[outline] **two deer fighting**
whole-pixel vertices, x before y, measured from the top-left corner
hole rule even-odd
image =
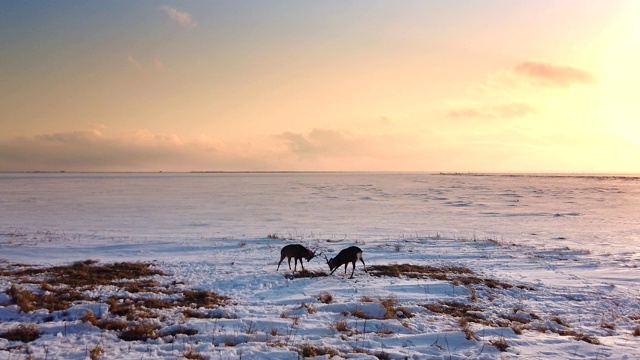
[[[353,268],[350,278],[353,278],[357,260],[362,261],[365,272],[366,272],[366,266],[363,257],[363,251],[358,247],[352,246],[340,251],[337,256],[330,259],[323,255],[330,269],[330,275],[341,266],[345,265],[345,276],[347,272],[348,264],[352,263]],[[297,263],[299,260],[303,271],[304,271],[303,258],[309,262],[316,254],[317,249],[313,251],[299,244],[291,244],[283,247],[281,251],[281,257],[276,271],[278,271],[281,263],[287,257],[289,268],[291,270],[290,262],[291,258],[294,258],[294,273],[297,268]]]

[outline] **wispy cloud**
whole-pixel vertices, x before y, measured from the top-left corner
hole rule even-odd
[[[168,15],[172,19],[176,21],[182,25],[186,27],[192,28],[197,26],[197,22],[194,21],[191,14],[187,12],[183,12],[178,10],[177,9],[167,5],[164,5],[159,8]]]
[[[518,75],[522,76],[539,84],[547,86],[566,87],[576,84],[589,84],[597,82],[594,75],[584,70],[569,66],[561,66],[543,62],[531,61],[527,61],[519,64],[513,68],[513,72]]]
[[[144,68],[141,63],[141,62],[131,55],[128,55],[126,60],[130,65],[139,70],[144,70]]]
[[[164,63],[160,60],[156,58],[150,63],[144,63],[140,60],[129,54],[126,59],[127,63],[136,69],[143,72],[150,71],[160,72],[164,71],[166,67]]]
[[[531,106],[525,103],[505,103],[507,104],[502,104],[487,106],[474,106],[464,107],[450,111],[447,117],[454,118],[477,118],[494,119],[498,118],[502,119],[506,119],[522,117],[537,112]]]

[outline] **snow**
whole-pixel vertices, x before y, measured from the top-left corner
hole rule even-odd
[[[42,335],[29,343],[0,339],[0,358],[87,359],[94,348],[102,347],[104,359],[181,359],[190,351],[212,359],[297,359],[304,345],[349,359],[400,359],[591,358],[637,359],[640,339],[632,333],[640,326],[639,231],[640,179],[632,177],[458,176],[423,174],[354,174],[0,174],[0,271],[19,263],[43,267],[94,259],[103,264],[126,261],[147,262],[168,275],[152,277],[164,286],[212,291],[231,298],[227,305],[213,309],[194,309],[210,318],[186,318],[180,309],[160,309],[152,321],[164,335],[180,329],[197,329],[197,335],[166,335],[143,341],[120,340],[118,331],[105,331],[81,319],[89,310],[99,318],[111,317],[106,299],[114,295],[163,299],[174,296],[155,292],[130,293],[116,286],[97,287],[85,293],[96,300],[75,302],[70,309],[50,312],[42,309],[22,313],[6,292],[17,279],[0,275],[0,334],[21,324],[35,324]],[[276,272],[282,246],[297,242],[330,256],[353,244],[363,249],[368,274],[358,261],[353,280],[340,268],[330,276],[292,279],[286,263]],[[445,279],[373,276],[372,267],[392,264],[410,264],[445,268],[456,266],[471,269],[478,278],[499,280],[514,287],[467,286]],[[469,340],[458,317],[429,310],[433,304],[459,304],[472,307],[467,316],[478,320],[466,324],[472,335]],[[307,270],[329,272],[324,258],[316,257],[304,265]],[[388,317],[383,301],[394,300],[395,316]],[[21,287],[40,292],[39,283],[19,283]],[[575,333],[598,340],[599,345],[576,339]],[[509,345],[503,353],[493,344],[502,341]],[[332,303],[322,303],[320,294],[331,294]]]

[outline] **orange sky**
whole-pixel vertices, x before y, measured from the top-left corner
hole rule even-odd
[[[131,2],[19,1],[0,4],[0,171],[264,171],[415,171],[640,173],[640,107],[635,88],[640,81],[640,3],[635,1],[355,1],[215,1]]]

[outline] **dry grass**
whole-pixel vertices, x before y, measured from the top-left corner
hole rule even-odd
[[[374,265],[368,267],[369,274],[375,276],[381,276],[398,277],[402,276],[410,278],[423,279],[428,278],[445,281],[449,281],[457,285],[463,285],[468,287],[471,285],[484,285],[490,288],[503,288],[508,289],[514,287],[530,290],[536,290],[530,286],[520,285],[517,286],[509,283],[502,282],[498,280],[478,277],[473,271],[465,267],[453,266],[436,267],[408,264],[393,264],[391,265]]]
[[[139,323],[136,323],[126,328],[119,336],[119,338],[125,341],[145,341],[149,339],[155,339],[159,337],[158,327],[150,322],[143,322]]]
[[[174,337],[181,334],[183,335],[192,336],[198,334],[198,330],[196,329],[180,327],[179,328],[166,332],[161,332],[161,336],[172,336]]]
[[[430,304],[426,304],[420,305],[433,312],[441,314],[446,314],[455,317],[462,317],[466,316],[468,311],[480,311],[480,308],[472,305],[468,305],[461,303],[450,301],[438,301],[440,302]]]
[[[479,340],[479,337],[470,329],[469,324],[468,318],[462,316],[459,320],[459,324],[462,330],[465,334],[467,340],[473,340],[471,339]]]
[[[185,351],[182,355],[183,358],[191,360],[204,360],[208,359],[208,357],[200,353],[195,351],[191,348],[188,349],[190,350]]]
[[[46,291],[41,294],[37,294],[19,287],[14,284],[5,292],[11,299],[12,303],[18,305],[21,311],[27,313],[37,309],[45,309],[50,312],[69,309],[73,301],[84,300],[85,298],[81,296],[79,292],[75,291],[70,291],[62,293]]]
[[[640,326],[636,326],[633,331],[632,334],[635,338],[636,337],[640,336]]]
[[[550,318],[550,320],[555,322],[565,327],[570,327],[570,325],[566,322],[557,316],[554,316]]]
[[[89,351],[89,356],[91,360],[96,360],[100,359],[101,356],[104,355],[104,349],[99,345],[97,345]]]
[[[402,307],[396,307],[398,304],[397,298],[393,296],[382,298],[374,298],[367,296],[363,296],[360,300],[361,302],[370,303],[378,303],[384,307],[385,313],[382,317],[382,319],[389,319],[410,318],[414,316],[410,311]],[[378,319],[377,317],[373,317],[364,313],[363,311],[357,308],[349,314],[353,316],[362,319]]]
[[[334,349],[322,347],[317,347],[312,344],[308,343],[301,346],[298,350],[299,355],[305,358],[311,357],[324,356],[330,358],[336,356],[340,357],[340,352]]]
[[[314,271],[304,270],[302,271],[284,275],[285,277],[286,278],[291,280],[301,278],[310,278],[325,277],[329,275],[325,272],[323,271]]]
[[[183,316],[186,318],[208,319],[214,319],[229,318],[223,313],[216,314],[214,315],[205,313],[189,308],[182,311]]]
[[[351,330],[348,325],[345,319],[339,319],[334,322],[330,323],[330,328],[333,329],[334,329],[340,332],[348,332]]]
[[[522,335],[524,332],[524,330],[528,330],[530,327],[529,325],[523,324],[515,324],[511,326],[512,331],[516,334],[518,335]]]
[[[309,304],[302,302],[300,308],[304,308],[307,310],[308,314],[315,314],[317,310],[316,311],[316,307],[312,304]]]
[[[614,330],[616,329],[616,325],[613,323],[602,323],[600,326],[605,329]]]
[[[221,295],[217,294],[214,292],[202,290],[190,290],[183,292],[184,300],[180,305],[185,306],[191,306],[207,308],[216,308],[220,306],[224,306],[229,299],[228,297]]]
[[[320,293],[320,294],[317,298],[317,300],[325,304],[331,304],[333,301],[334,300],[333,295],[325,291],[324,291]]]
[[[39,338],[41,334],[38,328],[35,324],[27,324],[29,325],[20,324],[0,334],[0,338],[3,338],[9,341],[20,341],[24,343],[30,342]]]
[[[490,343],[500,351],[502,352],[506,351],[509,346],[506,341],[504,337],[500,337],[500,338],[493,340],[490,341]]]
[[[156,280],[148,277],[165,274],[152,268],[151,264],[135,263],[121,263],[97,265],[97,261],[89,260],[70,265],[45,268],[22,265],[14,265],[0,269],[0,275],[10,277],[13,284],[6,292],[11,302],[19,307],[22,312],[30,312],[45,308],[50,312],[69,309],[75,301],[98,301],[106,303],[110,308],[104,318],[98,319],[92,311],[87,311],[81,316],[82,321],[105,331],[116,331],[120,339],[127,341],[143,341],[164,336],[175,336],[179,334],[190,336],[197,334],[197,330],[181,328],[168,332],[162,332],[160,327],[152,322],[140,320],[147,318],[159,318],[162,311],[172,310],[181,311],[185,317],[212,318],[217,317],[198,312],[194,308],[215,308],[226,305],[229,298],[210,291],[200,290],[177,290],[176,282],[163,286]],[[11,341],[29,342],[40,337],[40,332],[35,324],[18,326],[0,334],[4,338]],[[93,298],[82,294],[94,289],[98,286],[114,286],[122,290],[117,292],[124,295],[113,296],[105,299]],[[104,356],[104,350],[99,344],[91,349],[87,349],[87,356],[91,359],[98,359]],[[135,296],[131,294],[145,292],[168,296],[163,301],[162,297],[150,296]],[[186,358],[199,358],[195,352],[187,352],[182,355]],[[28,283],[31,291],[15,284]],[[316,308],[309,306],[307,310],[312,313]],[[40,284],[39,290],[35,288],[34,284]]]

